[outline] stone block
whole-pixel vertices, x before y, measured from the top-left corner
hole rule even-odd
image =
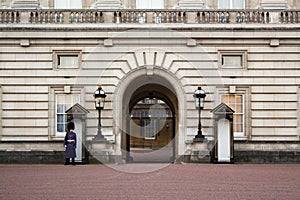
[[[5,164],[63,164],[64,162],[64,151],[0,151],[0,163]]]
[[[185,153],[190,157],[185,159],[189,160],[187,161],[189,162],[206,163],[210,163],[211,161],[211,157],[210,152],[211,152],[210,142],[206,141],[208,140],[204,138],[202,139],[196,139],[192,140],[194,141],[190,146],[190,150]]]
[[[299,163],[300,161],[300,151],[259,151],[255,150],[253,151],[236,151],[234,152],[235,158],[235,162],[240,163],[286,163]]]

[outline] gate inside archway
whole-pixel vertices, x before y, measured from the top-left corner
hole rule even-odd
[[[129,107],[129,115],[127,118],[127,128],[126,141],[127,161],[136,162],[173,162],[175,158],[176,144],[176,122],[177,98],[169,89],[161,85],[151,83],[153,84],[146,84],[137,89],[130,98]]]

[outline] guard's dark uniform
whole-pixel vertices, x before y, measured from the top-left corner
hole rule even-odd
[[[64,146],[66,147],[65,152],[66,164],[70,163],[69,162],[69,159],[72,158],[72,162],[74,163],[74,159],[76,156],[76,142],[77,144],[76,136],[75,132],[74,132],[70,131],[72,132],[67,132],[64,140]]]

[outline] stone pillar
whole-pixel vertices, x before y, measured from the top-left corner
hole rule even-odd
[[[119,9],[123,8],[123,7],[120,0],[97,0],[95,4],[94,3],[94,8],[99,9]]]
[[[147,22],[145,23],[153,23],[153,12],[149,12],[145,13],[147,14]]]
[[[178,4],[178,8],[183,9],[200,9],[204,8],[204,4],[203,0],[180,0]]]
[[[260,3],[260,8],[265,9],[285,9],[287,8],[287,4],[286,0],[261,0]]]
[[[186,13],[187,19],[187,23],[190,24],[195,24],[196,22],[196,12],[186,12],[187,14]]]
[[[21,9],[31,9],[40,8],[40,4],[39,0],[14,0],[12,4],[12,8]]]
[[[88,148],[90,155],[90,162],[93,163],[100,163],[104,164],[109,163],[116,163],[120,162],[121,158],[116,158],[116,157],[114,149],[114,145],[115,144],[111,143],[104,138],[94,138],[93,140],[89,142],[88,147]]]
[[[211,142],[208,142],[207,139],[202,139],[195,138],[193,143],[191,144],[190,159],[189,161],[191,162],[204,163],[210,163],[211,161],[211,157],[210,153],[212,149],[211,144]]]
[[[113,23],[114,13],[113,11],[109,12],[103,12],[104,22],[105,23]]]

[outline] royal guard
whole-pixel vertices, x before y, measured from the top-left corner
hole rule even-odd
[[[76,133],[74,132],[75,126],[73,122],[69,122],[71,123],[68,123],[67,128],[68,130],[64,139],[65,155],[65,165],[69,165],[70,163],[70,158],[72,161],[72,165],[75,165],[76,149],[76,141],[77,143],[76,137]]]

